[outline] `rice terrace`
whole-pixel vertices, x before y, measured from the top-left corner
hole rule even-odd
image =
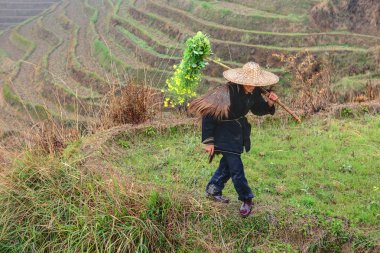
[[[0,0],[0,253],[39,252],[364,252],[380,252],[380,0]]]

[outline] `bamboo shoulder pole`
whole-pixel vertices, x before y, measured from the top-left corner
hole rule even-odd
[[[274,102],[280,106],[287,112],[299,123],[303,122],[301,120],[293,111],[280,101],[280,99],[278,99]],[[213,62],[227,69],[231,69],[232,68],[222,63],[212,59],[209,59]],[[262,91],[263,91],[265,95],[269,93],[265,88],[261,87],[260,87]]]

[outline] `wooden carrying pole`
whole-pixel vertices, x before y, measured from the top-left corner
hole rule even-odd
[[[290,109],[278,99],[275,101],[274,102],[280,106],[286,111],[299,123],[301,123],[302,122],[300,118]],[[215,60],[211,59],[211,61],[227,69],[231,69],[232,68],[222,63]],[[267,90],[262,87],[259,87],[264,93],[266,96],[269,92]]]

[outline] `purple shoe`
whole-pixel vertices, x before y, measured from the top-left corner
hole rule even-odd
[[[245,201],[244,201],[240,208],[240,215],[244,218],[248,217],[250,214],[252,210],[252,204],[253,206],[252,200],[247,200]]]
[[[216,202],[225,203],[226,203],[226,204],[230,202],[231,201],[227,198],[221,195],[212,195],[208,193],[207,192],[207,197],[211,199]]]

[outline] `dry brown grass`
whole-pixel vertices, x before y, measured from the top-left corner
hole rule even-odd
[[[293,78],[291,81],[291,86],[294,91],[289,99],[291,104],[297,109],[301,109],[306,114],[312,114],[326,109],[328,105],[336,101],[336,98],[330,87],[331,87],[331,71],[332,67],[327,60],[316,56],[307,51],[304,51],[293,55],[275,54],[274,57],[278,59],[283,63],[286,70],[292,74]]]
[[[70,127],[66,126],[59,122],[50,119],[40,122],[36,123],[26,134],[27,142],[27,146],[30,150],[37,151],[41,151],[52,155],[60,153],[67,147],[68,143],[72,142],[80,138],[80,132],[78,128]]]
[[[127,84],[123,83],[117,78],[112,77],[108,82],[109,91],[99,103],[98,109],[85,110],[83,116],[79,111],[78,106],[82,101],[75,96],[72,101],[61,101],[57,98],[57,102],[60,112],[54,116],[49,113],[47,115],[47,119],[35,119],[28,113],[31,120],[32,126],[24,130],[0,135],[0,147],[4,146],[4,149],[21,151],[26,148],[30,151],[41,151],[50,154],[56,154],[62,152],[67,146],[67,144],[76,140],[80,137],[82,133],[93,133],[121,125],[129,124],[134,125],[145,123],[154,118],[162,108],[162,94],[160,90],[132,81],[128,81]],[[67,118],[65,112],[65,108],[69,105],[74,106],[76,118]],[[5,147],[3,143],[7,144]]]
[[[100,123],[103,128],[108,128],[119,125],[128,124],[140,124],[148,121],[154,118],[157,113],[162,109],[162,96],[160,91],[142,84],[138,84],[133,81],[129,81],[127,85],[120,89],[113,88],[109,94],[105,99],[102,110],[100,114]]]

